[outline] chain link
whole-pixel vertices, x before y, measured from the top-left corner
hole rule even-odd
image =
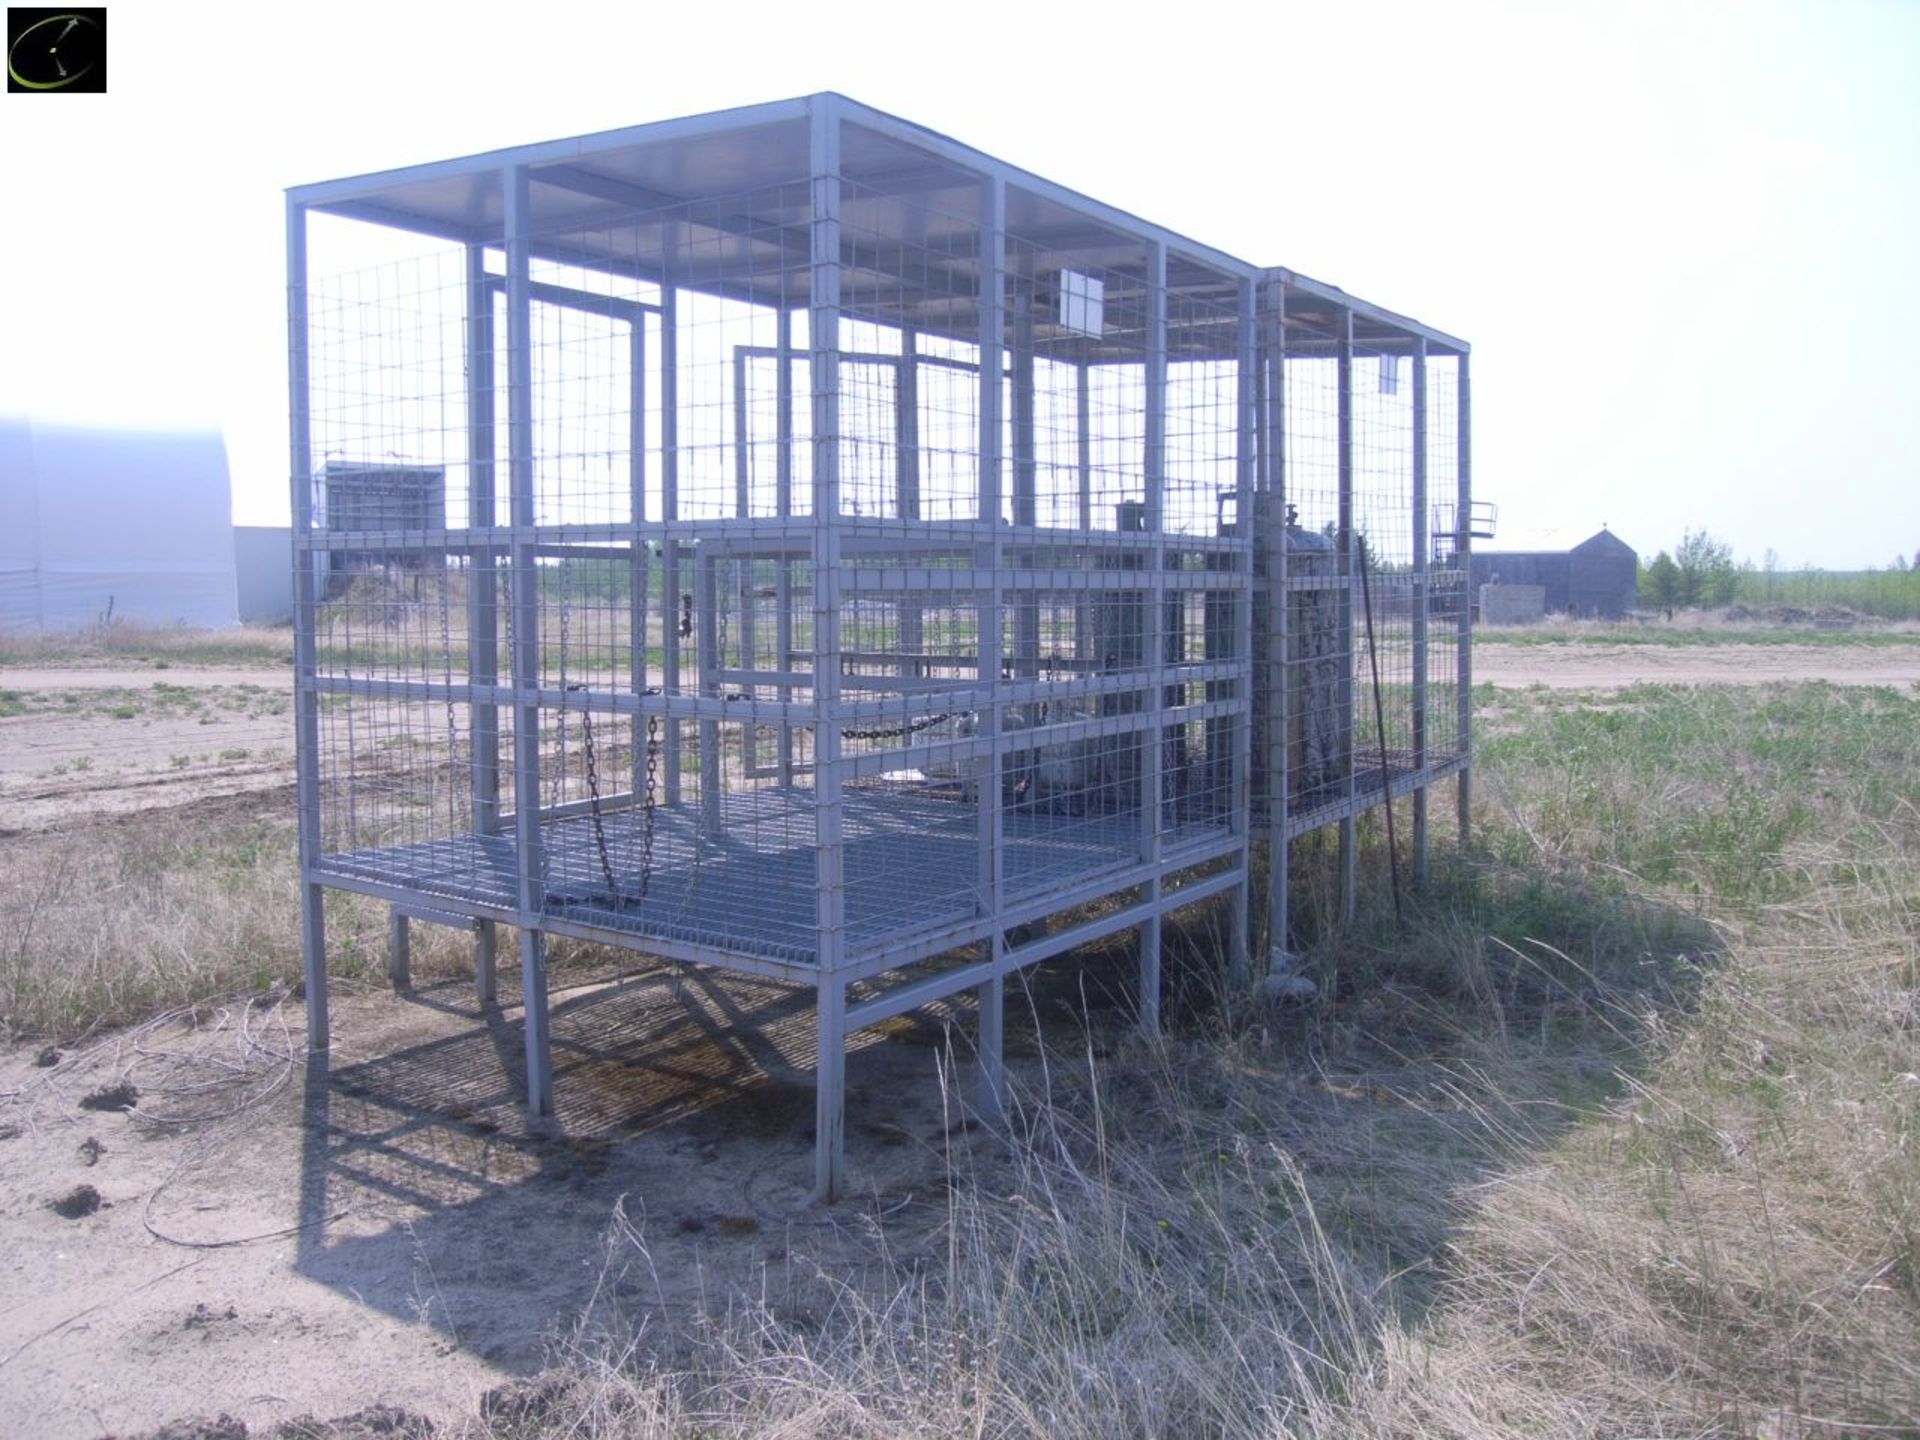
[[[903,738],[953,719],[958,712],[942,712],[897,726],[864,730],[858,729],[842,729],[840,733],[844,739],[872,741]]]

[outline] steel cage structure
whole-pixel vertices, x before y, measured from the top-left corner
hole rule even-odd
[[[1389,797],[1412,796],[1414,870],[1424,871],[1428,788],[1454,774],[1465,828],[1470,722],[1465,533],[1435,534],[1435,513],[1470,513],[1466,345],[1289,271],[1254,267],[839,95],[825,94],[290,190],[288,256],[299,837],[310,1044],[328,1044],[323,890],[345,888],[390,902],[392,977],[403,985],[411,920],[472,926],[479,996],[493,1000],[498,926],[518,931],[529,1108],[553,1106],[545,941],[563,935],[814,988],[819,1015],[815,1191],[828,1198],[843,1186],[844,1053],[853,1032],[953,994],[977,995],[981,1111],[1001,1112],[1003,985],[1011,973],[1110,933],[1138,929],[1142,1025],[1157,1026],[1161,923],[1173,909],[1227,896],[1229,966],[1248,975],[1253,840],[1271,846],[1270,936],[1285,949],[1287,846],[1308,829],[1341,826],[1345,904],[1354,903],[1353,819]],[[309,248],[371,226],[406,238],[358,268],[309,267]]]

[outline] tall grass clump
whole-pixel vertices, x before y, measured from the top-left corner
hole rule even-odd
[[[1378,902],[1349,927],[1304,926],[1319,998],[1299,1011],[1194,1003],[1159,1043],[1092,1021],[1076,1039],[1052,1032],[1025,1076],[1003,1159],[952,1157],[929,1244],[901,1254],[877,1225],[881,1263],[857,1280],[822,1273],[809,1297],[734,1296],[670,1346],[643,1294],[595,1307],[547,1376],[489,1402],[486,1433],[540,1435],[1145,1436],[1913,1435],[1920,1398],[1920,696],[1807,685],[1751,691],[1645,688],[1597,699],[1543,694],[1483,755],[1478,852],[1445,855],[1399,931]],[[645,1234],[620,1220],[609,1261],[644,1271]],[[1191,996],[1208,990],[1205,925],[1185,932]]]

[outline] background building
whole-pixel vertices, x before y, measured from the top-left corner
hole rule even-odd
[[[231,625],[236,617],[236,580],[228,465],[224,441],[217,431],[118,430],[0,416],[0,626],[70,628],[122,617],[158,624]]]
[[[1494,583],[1507,586],[1539,586],[1545,590],[1545,611],[1587,618],[1619,618],[1637,606],[1638,557],[1635,550],[1603,527],[1601,531],[1571,546],[1507,551],[1475,551],[1471,557],[1473,587]]]

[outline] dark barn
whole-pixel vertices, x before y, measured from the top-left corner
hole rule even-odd
[[[1619,618],[1635,608],[1637,600],[1638,553],[1606,528],[1567,550],[1501,551],[1475,551],[1471,558],[1474,587],[1496,581],[1510,585],[1540,585],[1546,590],[1546,611],[1586,618]]]

